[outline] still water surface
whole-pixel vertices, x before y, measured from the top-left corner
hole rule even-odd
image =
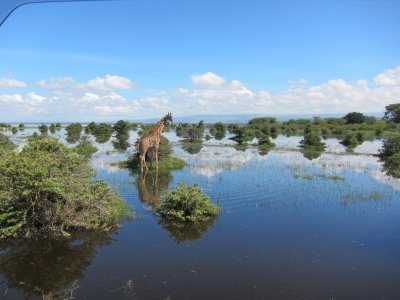
[[[187,161],[183,170],[148,174],[144,180],[126,170],[119,169],[111,164],[126,158],[127,154],[106,153],[113,148],[111,143],[96,144],[101,150],[92,157],[91,163],[98,175],[116,189],[135,210],[136,218],[123,224],[123,228],[111,233],[84,233],[69,240],[12,241],[0,244],[0,298],[9,299],[33,298],[80,299],[398,299],[400,292],[400,180],[385,175],[380,164],[373,155],[382,146],[380,141],[366,142],[355,149],[355,154],[346,153],[337,140],[329,139],[326,153],[310,161],[296,148],[300,138],[279,136],[275,141],[277,148],[262,156],[256,148],[240,151],[228,146],[230,140],[208,141],[198,154],[189,154],[175,144],[173,154]],[[175,186],[182,180],[189,184],[197,182],[200,186],[222,210],[219,217],[199,227],[179,227],[164,223],[150,210],[151,205],[160,200],[166,188]],[[171,141],[179,141],[173,133],[165,133]],[[20,135],[12,137],[22,145],[25,140]],[[134,142],[138,136],[132,131],[130,141]],[[64,138],[62,130],[56,134]]]

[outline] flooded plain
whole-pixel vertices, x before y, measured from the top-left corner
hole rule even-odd
[[[115,163],[126,159],[134,148],[128,148],[128,153],[114,153],[111,141],[103,144],[94,143],[100,150],[92,156],[91,163],[99,178],[109,182],[135,211],[135,218],[124,222],[120,229],[107,233],[91,232],[78,234],[67,240],[15,240],[0,243],[0,298],[9,299],[33,298],[42,299],[397,299],[400,292],[400,180],[387,175],[375,155],[382,144],[380,140],[366,141],[349,154],[336,138],[326,140],[328,150],[317,157],[304,154],[297,148],[301,137],[278,136],[273,142],[278,146],[267,153],[256,148],[236,149],[228,138],[219,141],[209,140],[197,151],[186,151],[180,147],[179,140],[172,131],[164,134],[174,145],[174,155],[186,161],[184,169],[168,172],[149,172],[144,179],[126,169],[119,169]],[[165,223],[152,212],[151,205],[161,200],[166,189],[176,185],[181,181],[191,184],[196,182],[222,210],[218,217],[198,226]],[[11,138],[22,146],[33,130],[27,129]],[[65,134],[62,129],[54,135],[64,140]],[[130,144],[138,138],[136,132],[131,132]]]

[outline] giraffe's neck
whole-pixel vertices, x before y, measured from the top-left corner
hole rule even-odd
[[[164,127],[164,119],[161,119],[156,125],[154,128],[154,132],[158,133],[159,134],[161,133]]]

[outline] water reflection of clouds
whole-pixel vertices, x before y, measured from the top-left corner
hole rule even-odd
[[[304,167],[311,166],[319,168],[331,173],[339,173],[349,171],[360,174],[363,173],[367,174],[377,181],[388,185],[397,190],[400,190],[400,180],[386,175],[382,170],[382,166],[377,157],[370,155],[340,155],[325,153],[315,160],[309,161],[304,158],[300,152],[275,152],[276,157],[285,161],[288,165],[295,166],[300,166]]]
[[[297,151],[273,150],[266,156],[262,156],[257,153],[257,149],[250,148],[245,151],[238,151],[230,147],[221,147],[209,146],[203,148],[198,155],[190,155],[184,152],[178,152],[178,156],[186,160],[190,166],[191,173],[202,175],[208,178],[212,178],[225,170],[238,170],[251,160],[255,160],[260,161],[270,159],[284,162],[287,165],[293,167],[309,168],[311,167],[320,169],[333,174],[345,172],[351,172],[360,174],[364,173],[373,178],[377,181],[385,184],[397,190],[400,190],[400,180],[386,175],[382,170],[382,166],[377,157],[370,155],[360,155],[324,153],[318,158],[311,161],[305,158],[301,152]]]
[[[120,172],[121,170],[116,164],[121,161],[127,158],[119,153],[115,154],[95,153],[90,161],[90,162],[93,169],[98,172],[100,171],[104,171],[110,174]]]
[[[191,171],[196,174],[202,175],[211,178],[225,170],[236,170],[240,168],[250,160],[254,158],[262,160],[267,158],[264,156],[257,155],[257,150],[252,148],[248,149],[245,151],[238,151],[231,147],[223,147],[210,146],[206,147],[203,147],[199,154],[192,156],[184,152],[178,154],[181,157],[191,165]]]

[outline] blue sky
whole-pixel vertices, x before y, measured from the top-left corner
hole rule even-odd
[[[380,112],[389,103],[400,102],[400,38],[400,1],[390,1],[167,1],[117,1],[60,3],[26,5],[15,11],[0,29],[0,120],[10,121],[11,116],[22,121],[73,120],[102,120],[124,118],[157,117],[167,111],[180,115],[204,113],[261,113],[265,114],[298,113],[334,113],[355,110],[367,112]]]

